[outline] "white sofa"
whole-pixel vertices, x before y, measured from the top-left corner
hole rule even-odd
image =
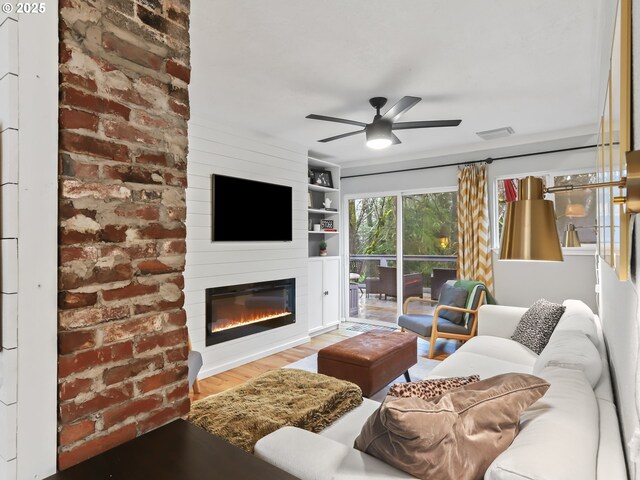
[[[551,385],[546,395],[524,412],[521,418],[521,431],[509,448],[496,459],[485,474],[485,480],[569,480],[576,479],[622,480],[627,478],[616,409],[614,402],[604,340],[598,320],[583,302],[569,299],[563,303],[567,308],[541,356],[509,339],[526,308],[486,305],[480,309],[478,334],[434,369],[430,378],[473,375],[477,374],[484,378],[508,372],[532,373],[546,379]],[[353,444],[365,421],[379,406],[377,402],[365,398],[361,405],[318,434],[291,427],[282,428],[261,439],[255,446],[255,455],[302,479],[405,479],[413,477],[369,455],[354,449]]]

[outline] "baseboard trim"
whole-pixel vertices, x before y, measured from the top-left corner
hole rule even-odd
[[[237,359],[230,362],[204,369],[198,374],[198,379],[201,380],[209,377],[260,359],[300,345],[309,342],[311,338],[308,334],[295,339],[283,344]]]

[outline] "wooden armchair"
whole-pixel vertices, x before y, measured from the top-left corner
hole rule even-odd
[[[429,299],[414,297],[407,298],[403,307],[403,313],[398,320],[398,324],[402,329],[402,331],[408,330],[430,341],[430,346],[428,358],[433,358],[436,340],[439,338],[443,338],[460,340],[464,342],[475,336],[477,332],[478,309],[484,303],[486,292],[482,289],[470,309],[462,308],[446,305],[438,305],[433,315],[415,314],[409,314],[409,306],[411,302],[420,302],[433,304],[437,304],[437,301]],[[469,314],[466,322],[460,325],[443,318],[439,318],[439,314],[443,309]]]

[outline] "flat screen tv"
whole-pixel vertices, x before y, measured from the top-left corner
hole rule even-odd
[[[292,187],[215,174],[212,177],[212,241],[217,242],[271,241],[292,241]]]

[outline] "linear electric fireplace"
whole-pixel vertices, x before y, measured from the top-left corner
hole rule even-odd
[[[238,285],[212,288],[206,289],[206,345],[208,346],[287,325],[295,323],[295,279],[289,279]]]

